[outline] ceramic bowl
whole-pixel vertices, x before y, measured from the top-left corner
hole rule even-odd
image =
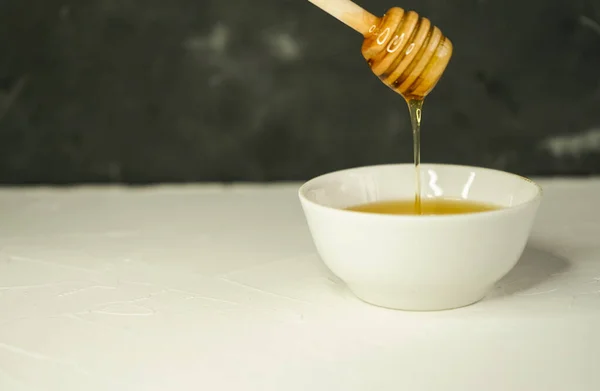
[[[382,307],[407,310],[441,310],[465,306],[480,301],[494,285],[516,265],[526,245],[542,195],[541,188],[529,179],[506,172],[478,167],[438,164],[422,164],[420,172],[423,198],[446,198],[470,200],[498,205],[499,209],[479,213],[444,215],[385,215],[343,210],[348,207],[371,202],[414,199],[415,183],[415,167],[411,164],[360,167],[329,173],[310,180],[299,188],[299,197],[316,248],[322,260],[331,271],[347,284],[348,288],[363,301]]]

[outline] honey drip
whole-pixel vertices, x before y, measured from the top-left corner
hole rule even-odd
[[[407,101],[410,115],[413,137],[413,156],[415,171],[415,209],[417,214],[421,214],[422,210],[421,203],[421,186],[420,163],[421,158],[420,131],[422,113],[422,109],[424,101],[423,99],[412,99]]]

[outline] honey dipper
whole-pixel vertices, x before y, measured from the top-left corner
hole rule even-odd
[[[363,35],[364,39],[361,51],[372,70],[386,85],[403,96],[407,100],[423,100],[439,81],[452,55],[453,47],[451,41],[441,33],[440,29],[432,25],[428,18],[420,17],[415,11],[406,11],[398,7],[391,8],[380,19],[349,0],[308,0],[312,3]]]

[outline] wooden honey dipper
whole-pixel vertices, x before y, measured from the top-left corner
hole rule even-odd
[[[439,81],[452,55],[453,47],[451,41],[440,32],[427,18],[421,17],[415,12],[396,7],[389,9],[383,17],[378,18],[349,0],[308,0],[312,3],[363,35],[364,39],[361,51],[372,70],[386,85],[403,96],[407,100],[423,100]]]

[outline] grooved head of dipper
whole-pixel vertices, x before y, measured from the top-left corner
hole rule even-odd
[[[365,36],[362,48],[362,53],[374,73],[388,86],[400,94],[406,99],[423,99],[435,86],[442,76],[452,55],[453,47],[451,41],[436,27],[426,18],[421,17],[413,11],[405,11],[401,8],[396,7],[389,10],[379,21],[379,25],[373,25]]]

